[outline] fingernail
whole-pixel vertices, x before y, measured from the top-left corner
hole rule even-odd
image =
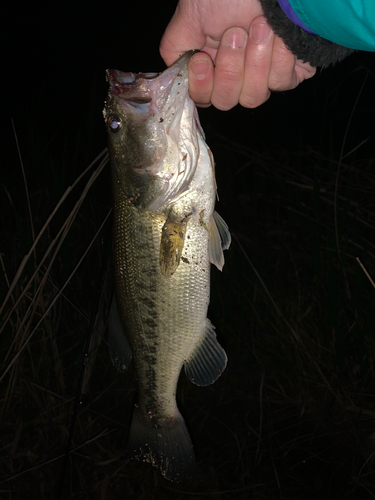
[[[223,40],[226,45],[234,49],[238,49],[243,47],[245,45],[247,36],[245,34],[242,30],[233,29],[224,34]]]
[[[203,80],[207,75],[209,71],[209,64],[205,61],[198,61],[191,64],[191,71],[194,73],[195,77],[199,80]]]
[[[250,27],[250,34],[253,39],[257,42],[261,42],[267,39],[271,31],[270,27],[265,23],[258,23]]]

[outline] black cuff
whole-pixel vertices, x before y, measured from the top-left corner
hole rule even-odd
[[[326,67],[342,60],[355,51],[332,42],[317,35],[312,35],[293,23],[286,15],[279,5],[278,0],[260,0],[265,16],[269,24],[277,35],[282,38],[288,48],[297,58],[309,63],[313,66],[317,66]]]

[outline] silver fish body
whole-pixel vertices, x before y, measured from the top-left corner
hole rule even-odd
[[[229,247],[230,235],[226,224],[214,210],[216,190],[212,155],[204,140],[195,105],[189,97],[187,64],[192,52],[185,54],[173,65],[160,75],[124,73],[112,70],[106,71],[110,89],[104,112],[108,132],[114,195],[114,247],[115,295],[112,305],[109,326],[109,347],[113,363],[121,371],[125,371],[133,355],[138,383],[138,401],[134,411],[129,440],[129,455],[149,461],[160,469],[165,478],[174,481],[184,481],[194,474],[195,460],[190,437],[176,403],[176,388],[182,365],[186,374],[195,384],[203,386],[213,383],[225,368],[227,361],[226,353],[217,342],[214,328],[207,318],[210,293],[210,262],[214,263],[221,269],[224,263],[223,250]]]

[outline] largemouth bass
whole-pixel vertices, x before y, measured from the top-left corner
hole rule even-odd
[[[224,263],[223,250],[228,248],[231,240],[227,225],[214,210],[216,187],[212,154],[205,142],[195,105],[188,95],[188,61],[193,51],[183,55],[176,63],[160,74],[141,73],[137,74],[108,70],[107,77],[110,87],[104,111],[104,117],[108,133],[114,196],[114,242],[113,246],[115,285],[115,293],[111,308],[109,324],[109,348],[112,361],[119,371],[125,371],[133,355],[138,383],[138,401],[135,407],[130,431],[129,446],[130,456],[150,462],[159,469],[165,478],[174,481],[183,481],[194,475],[195,459],[190,436],[176,403],[177,382],[183,365],[189,380],[200,386],[209,385],[217,379],[226,367],[227,356],[217,341],[213,326],[207,318],[210,293],[210,262],[221,269]]]

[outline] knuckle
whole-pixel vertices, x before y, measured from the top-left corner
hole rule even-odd
[[[270,96],[270,92],[268,88],[267,90],[260,90],[256,92],[251,93],[241,94],[239,100],[240,105],[247,108],[255,108],[259,106],[268,100]]]
[[[215,75],[215,79],[214,88],[211,100],[215,107],[224,111],[231,109],[238,103],[238,98],[242,85],[242,75],[227,69],[225,71]]]
[[[236,105],[238,101],[233,99],[233,97],[229,95],[226,95],[214,94],[211,101],[214,106],[218,109],[222,111],[227,111],[231,109]]]
[[[221,66],[218,68],[216,68],[217,76],[220,81],[227,84],[231,84],[235,83],[236,84],[240,81],[242,77],[242,73],[240,70],[230,66]]]
[[[281,79],[274,76],[270,77],[269,86],[270,90],[275,91],[285,91],[294,89],[296,86],[296,82],[291,78],[287,78]]]

